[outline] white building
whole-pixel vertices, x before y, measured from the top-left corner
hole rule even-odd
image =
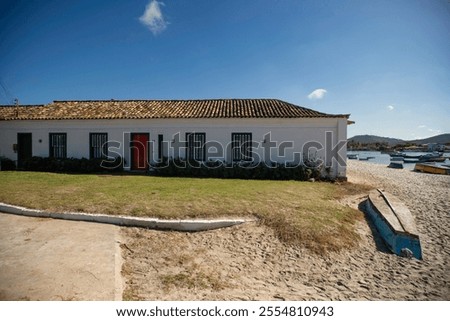
[[[198,161],[219,160],[230,163],[239,161],[294,164],[300,162],[306,155],[323,161],[323,175],[335,178],[346,178],[346,150],[348,114],[327,114],[274,99],[219,99],[215,100],[162,100],[56,101],[47,105],[0,106],[0,156],[15,160],[19,167],[24,159],[34,156],[62,158],[96,158],[122,156],[125,170],[148,170],[154,162],[164,157],[173,158],[194,159]]]

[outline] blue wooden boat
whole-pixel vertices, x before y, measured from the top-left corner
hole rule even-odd
[[[394,196],[378,189],[370,192],[367,202],[367,211],[376,228],[391,251],[399,256],[414,257],[418,259],[422,259],[422,251],[418,232],[413,217],[411,213],[404,203]]]

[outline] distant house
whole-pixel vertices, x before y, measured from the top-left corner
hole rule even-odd
[[[422,145],[426,151],[430,152],[434,152],[437,151],[441,152],[445,151],[445,146],[444,144],[432,143],[427,143],[429,144],[424,144]]]
[[[125,100],[55,101],[46,105],[0,106],[0,156],[15,160],[19,167],[24,160],[32,156],[63,158],[102,158],[122,156],[124,170],[147,170],[156,162],[164,158],[194,159],[199,162],[219,160],[225,163],[240,162],[256,162],[294,164],[310,159],[323,161],[323,175],[338,178],[346,177],[346,148],[348,115],[323,113],[275,99],[215,99],[211,100]]]

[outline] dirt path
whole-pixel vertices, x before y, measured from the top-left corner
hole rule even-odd
[[[121,299],[120,279],[115,277],[120,275],[120,252],[118,248],[118,227],[110,225],[49,219],[25,217],[0,213],[0,300],[113,300],[117,298]]]

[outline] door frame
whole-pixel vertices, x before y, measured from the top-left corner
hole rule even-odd
[[[33,155],[32,132],[18,132],[17,135],[17,168],[21,168],[23,164],[21,163],[28,157],[23,158],[22,155],[24,146],[22,146],[21,141],[23,139],[19,139],[20,136],[25,137],[29,137],[29,157],[30,159]]]
[[[149,163],[150,149],[150,134],[147,132],[133,132],[131,133],[130,134],[130,157],[131,163],[130,170],[137,171],[147,171],[150,167],[148,161]],[[147,161],[145,165],[145,169],[135,168],[135,163],[136,161],[134,157],[133,147],[133,143],[135,135],[146,135],[147,137],[147,141],[145,146],[144,147],[146,151],[146,159]]]

